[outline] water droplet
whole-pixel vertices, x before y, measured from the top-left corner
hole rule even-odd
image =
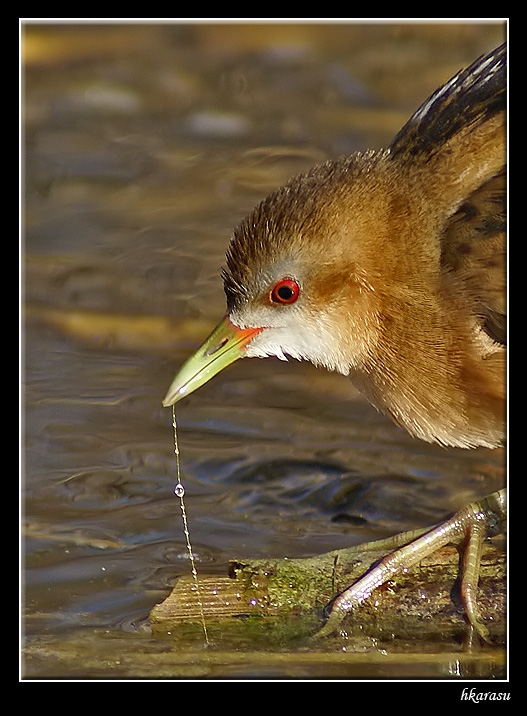
[[[175,487],[174,492],[177,497],[181,498],[185,495],[185,490],[182,484],[178,483]]]

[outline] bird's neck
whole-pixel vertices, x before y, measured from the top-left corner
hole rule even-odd
[[[408,303],[379,316],[380,328],[378,342],[365,362],[351,369],[350,376],[353,381],[379,410],[389,415],[412,435],[430,442],[459,447],[495,447],[501,444],[504,427],[504,352],[498,347],[482,349],[481,337],[465,328],[461,330],[455,316],[441,310],[412,309],[412,305]],[[503,380],[495,380],[498,374]]]

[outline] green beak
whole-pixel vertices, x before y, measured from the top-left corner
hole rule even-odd
[[[232,324],[227,315],[218,325],[193,356],[185,362],[174,379],[163,401],[163,406],[168,407],[174,404],[203,385],[219,372],[238,359],[244,357],[244,348],[251,339],[263,329],[259,328],[240,328]]]

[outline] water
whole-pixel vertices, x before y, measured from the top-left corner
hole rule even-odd
[[[149,635],[148,612],[191,567],[174,487],[177,482],[170,412],[160,404],[175,371],[225,312],[219,271],[232,228],[262,196],[292,175],[327,157],[386,144],[421,100],[462,65],[501,42],[502,29],[495,25],[132,25],[81,25],[26,25],[24,88],[25,172],[23,384],[23,674],[28,678],[281,678],[422,676],[455,678],[468,672],[449,651],[417,667],[398,662],[391,670],[336,660],[330,655],[281,661],[275,654],[247,654],[243,664],[221,661],[222,648],[200,664],[163,661],[168,645]],[[181,476],[197,572],[224,574],[229,558],[310,555],[433,523],[462,505],[501,486],[503,456],[491,451],[449,451],[415,441],[374,411],[344,378],[305,365],[268,360],[240,361],[178,406]]]

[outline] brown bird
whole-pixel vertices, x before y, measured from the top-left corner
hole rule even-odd
[[[505,341],[506,49],[504,44],[453,77],[426,100],[396,136],[388,149],[359,153],[320,165],[294,178],[263,200],[233,233],[223,277],[228,314],[193,357],[184,364],[162,403],[170,407],[239,357],[294,357],[347,375],[372,403],[415,437],[446,446],[495,448],[503,444],[505,429]],[[468,620],[484,639],[487,635],[476,605],[479,552],[483,538],[505,522],[505,490],[500,491],[464,510],[398,550],[335,599],[322,634],[333,631],[344,615],[399,569],[407,568],[447,542],[467,540],[462,590]]]

